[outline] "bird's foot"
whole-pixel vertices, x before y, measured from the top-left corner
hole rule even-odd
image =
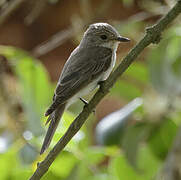
[[[87,101],[84,99],[80,97],[79,99],[83,102],[85,106],[88,105],[88,101]],[[95,113],[95,108],[93,111],[94,115]]]
[[[100,81],[99,80],[98,85],[102,86],[105,81],[103,80],[104,81]]]
[[[104,85],[103,87],[105,80],[101,81],[99,81],[98,84],[100,86],[100,90],[104,91],[104,87],[103,89]]]
[[[84,99],[80,97],[79,99],[86,105],[89,104],[87,103],[89,102]]]

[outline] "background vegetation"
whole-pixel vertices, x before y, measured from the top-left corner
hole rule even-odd
[[[133,41],[129,44],[120,44],[118,52],[118,64],[131,47],[142,37],[145,27],[153,24],[173,6],[174,0],[157,1],[135,0],[103,0],[99,1],[91,0],[46,0],[32,1],[5,0],[0,3],[0,56],[0,158],[0,180],[19,180],[29,179],[36,167],[37,162],[43,159],[46,155],[39,156],[39,151],[46,131],[44,124],[46,120],[43,115],[47,107],[51,102],[53,91],[62,68],[71,51],[77,46],[85,29],[90,23],[99,22],[107,22],[115,26],[121,35],[128,37]],[[55,161],[48,172],[42,179],[47,180],[82,180],[86,179],[91,180],[134,180],[141,180],[160,179],[158,176],[170,150],[181,122],[181,104],[180,100],[181,88],[181,26],[178,18],[163,34],[161,43],[157,46],[153,45],[146,49],[138,59],[117,82],[109,94],[100,104],[84,126]],[[63,119],[56,133],[50,148],[56,143],[83,107],[82,102],[78,102],[64,113]]]

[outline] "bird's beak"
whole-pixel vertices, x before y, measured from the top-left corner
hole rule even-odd
[[[127,38],[126,37],[118,36],[116,40],[120,42],[129,42],[131,40]]]

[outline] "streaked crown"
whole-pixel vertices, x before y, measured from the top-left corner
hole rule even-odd
[[[120,42],[126,42],[130,40],[127,38],[125,38],[119,35],[118,31],[112,26],[106,23],[94,23],[96,24],[91,24],[84,34],[83,38],[80,44],[80,46],[88,47],[93,46],[102,46],[110,48],[114,47],[114,45],[119,43]]]

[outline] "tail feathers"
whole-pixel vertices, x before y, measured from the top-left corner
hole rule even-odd
[[[46,122],[45,123],[45,127],[52,119],[53,113],[50,115],[49,116]]]
[[[50,114],[47,120],[46,124],[50,121],[49,127],[44,140],[40,153],[41,154],[45,153],[44,152],[49,146],[55,132],[59,123],[65,108],[65,104],[60,105],[52,114]]]
[[[47,116],[53,113],[60,104],[59,102],[55,100],[48,109],[45,113],[45,116]]]

